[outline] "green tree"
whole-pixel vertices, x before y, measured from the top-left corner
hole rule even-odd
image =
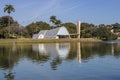
[[[11,12],[15,12],[15,10],[13,6],[14,5],[7,4],[6,6],[5,4],[4,11],[5,13],[6,11],[9,15],[9,20],[8,24],[9,28],[9,38],[10,36],[10,16]]]
[[[62,25],[66,27],[70,34],[76,34],[77,32],[76,25],[74,23],[70,22],[62,24]]]
[[[52,22],[53,23],[55,27],[60,27],[62,22],[60,20],[56,19],[56,16],[50,16],[50,22]]]
[[[82,23],[81,26],[81,37],[86,38],[94,37],[94,32],[96,28],[95,25],[87,23]]]
[[[29,24],[30,25],[26,26],[26,30],[27,30],[29,35],[32,37],[33,34],[37,33],[41,30],[47,30],[51,29],[50,25],[48,23],[41,21],[38,22]]]
[[[0,29],[8,26],[9,21],[10,19],[10,24],[13,24],[14,22],[13,18],[9,16],[3,16],[1,17],[0,18]]]
[[[18,36],[19,29],[18,25],[19,26],[18,22],[13,19],[12,17],[8,16],[3,16],[1,17],[0,18],[0,34],[2,38],[6,38],[10,37],[8,31],[9,33],[9,30],[11,31],[11,33],[16,35],[17,34]],[[11,26],[10,24],[10,29],[9,28],[8,26],[9,20],[10,22]]]
[[[110,30],[106,27],[100,27],[96,30],[97,34],[97,35],[100,39],[105,40],[112,40],[117,39],[117,35],[114,34],[110,32]]]
[[[118,23],[114,23],[116,24],[112,24],[113,28],[115,33],[120,32],[120,24]]]

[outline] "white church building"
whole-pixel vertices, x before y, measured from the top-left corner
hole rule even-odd
[[[65,27],[57,27],[59,28],[55,28],[50,30],[42,30],[37,34],[35,34],[31,37],[34,39],[53,39],[66,38],[70,38],[70,35],[68,31]]]

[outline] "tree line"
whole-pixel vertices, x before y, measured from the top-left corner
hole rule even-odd
[[[76,26],[77,25],[71,22],[63,23],[61,20],[57,19],[57,17],[53,15],[54,16],[50,16],[50,22],[53,23],[52,27],[49,23],[42,21],[33,22],[29,24],[26,26],[20,26],[20,24],[11,17],[10,14],[13,12],[15,12],[15,10],[13,6],[14,5],[7,4],[9,5],[5,5],[4,10],[4,12],[6,12],[9,14],[6,16],[0,16],[0,38],[21,38],[19,37],[31,38],[33,34],[37,33],[41,30],[47,30],[58,27],[65,26],[68,30],[70,34],[77,34]],[[120,24],[118,23],[107,25],[104,24],[96,25],[84,22],[82,23],[81,24],[81,37],[84,38],[98,38],[104,40],[112,40],[117,39],[120,35]]]

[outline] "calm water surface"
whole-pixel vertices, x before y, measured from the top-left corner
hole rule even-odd
[[[80,42],[82,43],[58,43],[42,44],[22,45],[18,44],[6,45],[0,45],[0,80],[120,80],[120,43],[108,44],[110,43],[84,43]]]

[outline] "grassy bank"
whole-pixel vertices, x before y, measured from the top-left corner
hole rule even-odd
[[[74,39],[33,39],[25,38],[22,38],[18,39],[0,39],[0,44],[7,44],[20,43],[56,43],[59,42],[57,43],[62,42],[97,42],[101,40],[98,39],[88,38]]]

